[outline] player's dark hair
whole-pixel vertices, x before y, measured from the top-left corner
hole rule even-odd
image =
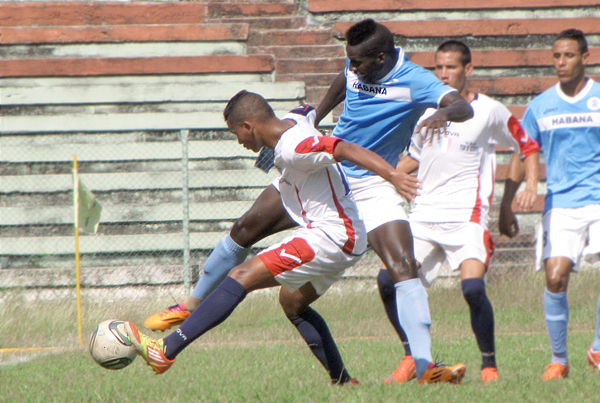
[[[394,52],[394,39],[393,35],[389,29],[383,25],[375,22],[373,19],[366,19],[351,26],[346,33],[346,38],[348,45],[353,46],[364,44],[365,45],[365,56],[373,56],[382,53],[388,54]]]
[[[258,94],[242,90],[231,98],[225,108],[223,113],[225,121],[231,126],[234,126],[241,123],[245,120],[252,119],[260,121],[269,119],[275,116],[274,111],[263,97]]]
[[[583,54],[588,52],[588,46],[587,41],[582,31],[577,29],[568,29],[563,31],[556,37],[555,42],[559,40],[566,39],[574,40],[578,42],[579,49],[582,55]]]
[[[460,53],[460,61],[464,67],[472,61],[471,52],[468,46],[462,42],[457,40],[449,40],[439,45],[436,52],[456,52]]]

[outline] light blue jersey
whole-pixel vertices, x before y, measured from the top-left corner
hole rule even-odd
[[[522,121],[523,128],[541,146],[546,161],[547,181],[548,191],[545,198],[545,211],[554,208],[575,208],[593,204],[600,204],[600,85],[588,77],[588,82],[582,91],[573,98],[565,95],[558,84],[533,99],[527,108]]]
[[[332,135],[349,142],[353,142],[378,154],[394,167],[397,163],[400,155],[409,143],[418,119],[427,108],[437,108],[444,95],[455,90],[439,81],[433,74],[424,68],[409,62],[402,50],[398,48],[398,63],[385,77],[373,84],[365,83],[349,70],[349,60],[346,60],[346,92],[343,111],[333,131]],[[373,174],[344,160],[343,165],[347,175],[353,177],[365,177]]]

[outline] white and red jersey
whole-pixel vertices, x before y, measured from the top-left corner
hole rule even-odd
[[[415,133],[411,140],[409,155],[419,162],[418,178],[422,181],[423,188],[420,195],[415,198],[415,205],[409,216],[410,221],[427,222],[476,222],[487,228],[489,220],[489,210],[493,195],[496,165],[495,145],[503,146],[519,152],[522,158],[538,151],[538,144],[527,135],[516,118],[512,115],[504,105],[482,94],[477,94],[471,103],[474,113],[474,118],[461,123],[447,122],[446,133],[432,143],[424,138],[425,133]],[[431,109],[425,112],[421,120],[432,114],[435,110]]]
[[[315,113],[309,106],[310,110],[299,108],[287,114],[284,118],[293,120],[298,124],[283,133],[274,150],[275,157],[274,161],[281,174],[278,186],[284,206],[292,219],[305,228],[313,228],[321,230],[346,253],[359,256],[366,250],[367,242],[366,230],[357,208],[348,183],[341,167],[334,158],[333,154],[335,146],[341,139],[323,136],[313,125]]]

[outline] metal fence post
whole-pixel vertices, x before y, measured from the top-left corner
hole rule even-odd
[[[183,245],[183,278],[184,286],[188,294],[191,292],[192,282],[192,274],[190,262],[191,260],[189,223],[189,176],[188,153],[188,144],[189,130],[185,129],[180,131],[182,146],[182,172],[183,176],[182,185],[182,195],[183,217],[182,225]]]

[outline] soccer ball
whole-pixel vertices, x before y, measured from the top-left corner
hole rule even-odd
[[[101,322],[92,333],[89,346],[90,353],[95,362],[107,369],[116,370],[124,368],[133,362],[137,355],[137,352],[132,345],[128,337],[124,326],[125,322],[111,319]]]

